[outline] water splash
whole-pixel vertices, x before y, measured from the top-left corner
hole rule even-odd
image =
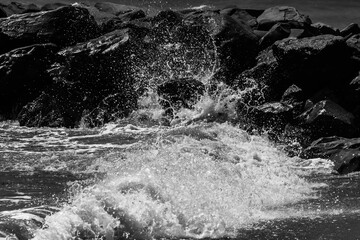
[[[261,220],[273,217],[274,209],[309,198],[313,192],[312,185],[300,178],[293,166],[293,161],[269,144],[266,139],[249,135],[243,131],[230,125],[213,123],[209,124],[184,126],[160,131],[155,143],[144,143],[141,148],[127,152],[124,158],[113,158],[111,164],[106,165],[107,177],[100,182],[84,189],[75,194],[72,201],[59,212],[47,218],[45,227],[36,233],[34,239],[68,239],[77,235],[80,239],[94,238],[119,239],[125,237],[132,239],[171,238],[204,238],[235,237],[237,229],[248,226]]]

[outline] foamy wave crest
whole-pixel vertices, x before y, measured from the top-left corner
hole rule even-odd
[[[36,232],[34,239],[95,239],[120,239],[187,238],[206,238],[235,237],[237,230],[262,220],[272,218],[275,210],[287,204],[292,204],[310,197],[313,191],[312,185],[301,178],[293,167],[294,161],[270,145],[268,141],[262,137],[250,136],[244,131],[226,124],[211,123],[211,124],[194,125],[163,129],[154,143],[145,144],[142,148],[133,150],[125,154],[125,158],[113,159],[115,164],[108,165],[106,178],[93,186],[87,187],[76,194],[70,204],[54,215],[47,217],[44,228]]]

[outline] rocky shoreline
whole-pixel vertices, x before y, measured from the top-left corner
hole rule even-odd
[[[236,104],[239,118],[235,121],[246,123],[246,128],[259,130],[266,129],[273,140],[283,142],[297,140],[301,145],[300,153],[289,146],[289,152],[304,157],[325,157],[334,160],[337,173],[344,174],[360,170],[360,27],[354,23],[341,30],[322,23],[312,23],[311,19],[291,7],[279,6],[263,10],[243,9],[234,6],[221,9],[204,7],[176,11],[168,10],[150,16],[144,9],[111,3],[97,3],[92,6],[77,4],[70,5],[53,3],[40,6],[29,4],[12,3],[8,5],[0,4],[0,115],[2,120],[18,120],[21,125],[32,127],[77,127],[82,120],[90,127],[100,126],[108,122],[129,116],[138,106],[137,101],[147,90],[152,89],[163,99],[160,103],[166,111],[168,118],[172,118],[172,109],[183,107],[191,108],[193,102],[206,91],[216,95],[214,88],[221,83],[236,91],[247,92]],[[215,73],[209,84],[205,85],[198,77],[210,72]]]

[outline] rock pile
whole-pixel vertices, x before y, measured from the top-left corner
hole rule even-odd
[[[145,10],[136,7],[104,2],[89,6],[81,4],[68,5],[62,4],[48,4],[40,7],[33,4],[12,3],[8,5],[0,4],[0,114],[2,119],[18,119],[21,125],[31,126],[76,127],[83,121],[93,127],[128,116],[137,107],[137,100],[149,87],[158,92],[163,106],[171,117],[173,109],[184,107],[190,107],[197,97],[221,82],[236,90],[245,90],[251,85],[252,89],[238,102],[238,111],[247,125],[253,128],[270,130],[275,140],[297,138],[306,149],[302,155],[309,157],[328,157],[339,163],[345,161],[345,165],[340,164],[337,170],[342,173],[360,170],[358,142],[360,135],[360,27],[354,23],[341,30],[322,23],[312,23],[311,19],[291,7],[279,6],[263,10],[242,9],[235,7],[220,9],[205,8],[187,9],[176,11],[166,10],[154,15],[148,15]],[[209,87],[198,79],[210,72],[214,73]]]

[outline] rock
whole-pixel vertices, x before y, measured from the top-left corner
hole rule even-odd
[[[0,47],[0,54],[16,48],[34,44],[49,43],[53,43],[61,47],[69,46],[98,36],[100,30],[93,18],[86,9],[70,6],[54,10],[45,12],[21,14],[22,15],[14,15],[8,18],[0,19],[0,40],[2,44]]]
[[[235,7],[227,7],[229,8],[225,8],[220,11],[220,14],[225,15],[232,17],[235,21],[246,24],[252,28],[256,28],[257,26],[257,18],[248,13],[248,11],[246,10]]]
[[[340,37],[331,35],[322,35],[309,38],[295,39],[284,39],[275,43],[272,47],[273,53],[279,64],[285,69],[289,76],[291,83],[295,84],[304,90],[307,95],[310,96],[326,85],[328,88],[335,89],[343,88],[345,86],[355,77],[358,71],[358,67],[356,61],[351,57],[352,53],[352,49],[348,47],[344,40]]]
[[[132,21],[138,19],[145,18],[146,16],[145,12],[143,10],[139,9],[122,14],[119,14],[118,16],[121,21],[126,22]]]
[[[352,23],[340,31],[340,35],[344,37],[351,36],[358,34],[360,34],[360,29],[359,25],[355,23]]]
[[[41,7],[41,11],[46,11],[55,10],[61,7],[65,7],[71,5],[69,4],[59,2],[57,3],[48,3],[44,5]]]
[[[295,85],[291,85],[284,93],[282,96],[281,101],[281,102],[292,103],[302,102],[305,100],[303,91],[302,90],[302,89]]]
[[[213,42],[212,44],[216,46],[217,58],[219,62],[220,68],[217,72],[215,78],[224,82],[229,85],[232,85],[235,77],[244,70],[254,65],[256,56],[259,50],[258,43],[258,38],[254,33],[250,27],[243,23],[237,21],[228,15],[220,14],[216,11],[206,11],[202,12],[198,12],[185,16],[185,21],[193,25],[200,25],[207,30],[203,33],[206,35],[210,34],[210,38]]]
[[[309,157],[313,158],[315,157],[328,158],[334,162],[334,169],[340,174],[346,174],[357,171],[360,171],[360,138],[353,138],[351,139],[339,137],[325,137],[317,140],[312,143],[303,153],[303,157]]]
[[[292,121],[293,115],[292,111],[294,107],[289,104],[278,102],[269,102],[252,108],[248,114],[250,114],[253,121],[256,125],[262,128],[269,129],[271,128],[272,131],[280,131],[284,128],[286,124]]]
[[[158,94],[161,98],[161,105],[166,109],[166,113],[173,114],[173,110],[178,110],[181,108],[191,108],[200,98],[204,94],[205,90],[205,86],[201,82],[194,79],[175,79],[166,82],[158,86],[157,91]]]
[[[309,17],[301,14],[294,8],[293,7],[281,6],[277,6],[275,7],[269,8],[264,11],[257,19],[258,24],[258,30],[268,30],[274,25],[281,22],[290,24],[291,28],[302,28],[307,25],[311,25],[311,21]]]
[[[101,25],[105,23],[111,19],[115,18],[116,16],[112,14],[98,10],[98,9],[92,6],[83,4],[84,3],[75,3],[71,5],[79,8],[84,8],[88,10],[91,16],[93,16],[95,20],[98,25]]]
[[[277,41],[288,37],[290,36],[291,30],[289,24],[281,23],[277,23],[261,38],[260,43],[261,48],[263,48],[263,49],[270,46]]]
[[[135,10],[140,10],[140,8],[138,7],[126,5],[119,4],[108,2],[99,2],[95,4],[94,7],[103,12],[105,12],[116,16],[122,14],[128,13]]]
[[[64,120],[64,115],[61,109],[57,107],[58,102],[59,103],[53,94],[42,93],[37,99],[29,103],[23,107],[17,117],[20,125],[30,127],[58,127],[69,126],[65,119]],[[67,107],[72,107],[71,105]]]
[[[326,24],[319,22],[317,23],[311,24],[312,30],[314,33],[314,35],[324,35],[328,34],[333,35],[341,35],[340,32],[340,30],[336,28]]]
[[[136,29],[128,29],[117,30],[104,35],[99,38],[67,48],[58,53],[63,58],[52,66],[51,73],[54,83],[42,96],[26,106],[20,114],[21,124],[25,124],[29,126],[55,126],[59,125],[69,127],[77,126],[82,121],[87,121],[83,124],[93,127],[104,123],[110,121],[116,120],[120,116],[124,117],[131,113],[137,106],[137,94],[134,88],[135,82],[132,72],[133,66],[138,62],[134,61],[132,56],[141,48],[141,36]],[[52,98],[50,103],[45,100],[48,98]]]
[[[55,44],[43,44],[41,45],[34,45],[22,48],[16,49],[0,56],[0,115],[6,119],[14,119],[24,105],[38,97],[43,90],[50,85],[51,81],[50,75],[46,71],[55,60],[55,54],[58,48]]]
[[[304,126],[310,129],[314,139],[321,137],[325,137],[334,135],[344,137],[353,137],[358,134],[358,130],[355,124],[355,118],[353,114],[347,111],[339,105],[329,100],[324,100],[317,103],[312,107],[306,111],[297,118],[301,123]]]
[[[19,14],[35,12],[39,12],[40,10],[40,9],[37,5],[33,4],[27,4],[15,2],[12,2],[8,5],[0,3],[0,17],[6,17],[10,16],[14,14]]]

